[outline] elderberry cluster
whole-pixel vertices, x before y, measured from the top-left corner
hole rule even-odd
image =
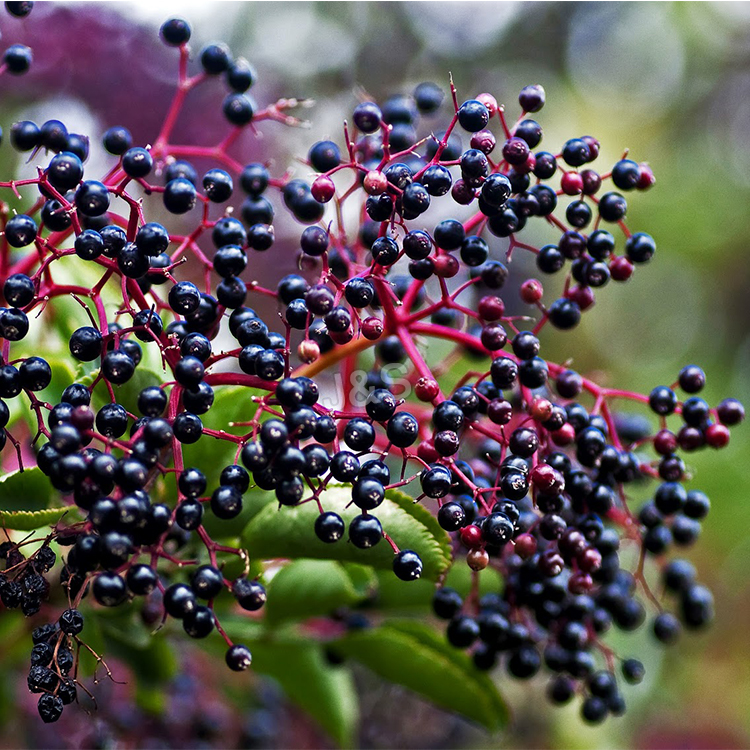
[[[653,238],[627,228],[625,192],[645,191],[655,183],[650,167],[625,157],[598,171],[599,142],[591,136],[571,138],[558,150],[539,150],[543,129],[530,115],[543,109],[545,90],[530,85],[519,93],[520,117],[509,125],[504,108],[488,93],[460,103],[452,83],[449,100],[436,84],[423,83],[411,94],[356,105],[341,148],[333,140],[314,143],[306,159],[315,179],[272,175],[264,162],[242,162],[237,138],[265,121],[300,124],[287,110],[304,103],[289,98],[260,108],[247,93],[257,78],[253,67],[220,43],[199,52],[200,71],[188,76],[190,26],[174,18],[161,27],[162,40],[179,51],[179,89],[150,145],[137,145],[125,125],[110,126],[100,141],[112,164],[104,177],[88,174],[89,140],[56,121],[14,123],[10,143],[39,163],[36,178],[0,182],[19,201],[21,187],[31,190],[28,208],[7,218],[2,239],[4,308],[0,309],[0,423],[22,469],[29,446],[68,512],[26,562],[12,540],[3,546],[7,569],[0,581],[2,604],[35,614],[49,585],[43,576],[56,564],[50,541],[65,549],[59,577],[69,604],[57,626],[35,631],[29,687],[43,693],[38,708],[45,721],[54,721],[76,694],[70,652],[83,626],[77,609],[87,597],[105,608],[139,600],[147,623],[178,619],[188,636],[202,640],[216,631],[227,642],[226,662],[233,671],[249,668],[253,655],[224,632],[214,604],[231,599],[241,611],[260,613],[267,597],[260,575],[227,575],[228,560],[253,558],[253,551],[216,542],[207,528],[239,521],[250,500],[271,492],[281,515],[312,502],[318,556],[334,545],[393,550],[392,568],[399,580],[414,581],[427,571],[420,549],[400,548],[378,511],[400,487],[434,514],[453,563],[471,567],[472,587],[467,596],[441,585],[433,601],[453,646],[470,650],[477,669],[492,669],[501,659],[512,676],[525,680],[545,666],[554,673],[548,695],[557,704],[583,693],[582,716],[593,723],[625,711],[615,675],[616,656],[602,638],[610,627],[635,630],[654,607],[653,634],[664,644],[711,621],[714,602],[689,563],[666,555],[695,541],[710,505],[704,493],[682,486],[689,478],[680,451],[723,447],[745,411],[733,398],[714,408],[698,396],[706,377],[696,365],[684,367],[673,387],[658,387],[648,396],[606,388],[542,356],[542,332],[573,329],[608,281],[625,282],[656,253]],[[39,398],[55,374],[49,359],[22,348],[38,314],[53,316],[60,298],[73,298],[82,309],[65,345],[78,370],[56,404]],[[232,130],[216,146],[176,144],[173,127],[192,89],[217,78],[229,89],[220,109]],[[273,289],[260,286],[255,270],[284,253],[276,239],[275,190],[290,219],[300,223],[298,273],[283,275]],[[540,318],[508,313],[513,252],[532,252],[540,273],[565,279],[549,306],[540,280],[524,279],[518,300]],[[37,434],[11,433],[8,401],[23,396]],[[236,414],[219,428],[207,426],[221,396],[240,388]],[[217,468],[188,447],[218,442],[232,455]],[[649,403],[659,425],[613,408],[613,400]],[[479,599],[479,579],[486,568],[500,574],[502,590]],[[517,236],[534,219],[551,241],[537,248]],[[652,502],[631,509],[632,489],[657,479]],[[664,609],[649,580],[655,568],[677,614]],[[643,666],[631,658],[621,662],[624,680],[638,682]],[[128,390],[149,367],[159,369],[159,382]],[[188,235],[171,226],[171,215],[195,219]],[[344,486],[347,507],[333,503]],[[75,268],[93,283],[75,283]],[[433,120],[450,111],[444,130]],[[363,395],[352,388],[362,372]],[[684,422],[675,433],[667,418]]]

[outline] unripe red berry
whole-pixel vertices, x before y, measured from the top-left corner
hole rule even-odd
[[[721,448],[727,445],[730,439],[730,431],[725,425],[718,423],[709,426],[705,431],[705,438],[708,445],[714,448]]]
[[[534,419],[539,422],[544,422],[548,420],[552,414],[553,409],[553,405],[549,400],[541,398],[535,398],[531,406],[531,414]]]
[[[434,259],[435,274],[439,277],[444,278],[451,278],[457,275],[460,269],[460,265],[457,259],[451,255],[443,254]]]
[[[589,573],[594,572],[601,567],[602,559],[601,553],[596,549],[591,546],[578,555],[577,560],[578,564],[582,571]]]
[[[372,170],[365,175],[363,186],[366,192],[371,195],[377,195],[385,192],[388,188],[388,181],[384,174],[376,170]]]
[[[593,289],[588,286],[575,286],[568,290],[566,297],[576,302],[582,311],[587,309],[593,305],[595,301],[595,294]]]
[[[575,172],[567,172],[562,176],[561,183],[561,188],[566,195],[574,196],[580,194],[583,190],[584,181],[581,175]]]
[[[569,528],[563,534],[558,543],[558,548],[565,557],[572,559],[583,553],[587,547],[587,543],[585,538],[581,532],[576,529]]]
[[[699,427],[688,425],[684,425],[680,430],[677,436],[677,442],[682,449],[686,451],[696,450],[704,445],[706,441],[704,434]]]
[[[637,189],[642,190],[647,190],[655,184],[655,177],[651,168],[648,164],[642,162],[639,166],[640,173],[639,180],[636,186]]]
[[[487,414],[489,419],[494,423],[500,425],[508,424],[511,420],[513,415],[513,407],[509,402],[501,399],[494,399],[487,405]]]
[[[515,540],[514,552],[523,559],[528,559],[536,552],[537,546],[537,541],[533,535],[525,533],[518,536]]]
[[[527,174],[531,172],[535,169],[536,165],[536,157],[531,151],[526,160],[522,165],[518,165],[515,167],[516,171],[523,174]]]
[[[420,401],[427,402],[432,402],[438,395],[440,390],[437,381],[422,377],[415,383],[415,394]]]
[[[553,550],[548,550],[542,554],[539,560],[539,569],[542,574],[548,577],[555,577],[561,573],[564,568],[564,560],[560,554]]]
[[[571,424],[566,423],[559,429],[551,433],[551,437],[554,443],[559,446],[563,446],[568,445],[574,441],[575,437],[575,430]]]
[[[588,145],[590,153],[590,160],[592,161],[596,159],[599,155],[600,143],[595,137],[591,136],[583,136],[582,140]]]
[[[487,109],[491,118],[498,110],[498,106],[497,101],[494,96],[488,93],[482,93],[477,96],[476,100],[483,104]]]
[[[575,595],[585,594],[593,588],[593,580],[591,576],[586,573],[580,572],[576,572],[571,575],[568,582],[568,588],[569,592]]]
[[[528,279],[520,286],[520,295],[522,300],[527,304],[535,304],[541,300],[543,296],[544,290],[541,282],[535,279]]]
[[[476,196],[474,192],[466,183],[463,179],[458,179],[453,184],[451,191],[451,195],[454,201],[460,205],[468,205],[474,201]]]
[[[88,406],[81,405],[74,408],[71,417],[72,424],[78,429],[83,431],[93,429],[95,416],[93,410]]]
[[[469,548],[475,548],[480,546],[482,542],[482,533],[478,526],[472,524],[461,529],[459,533],[462,542]]]
[[[362,333],[365,338],[369,340],[377,340],[382,334],[384,330],[383,321],[376,317],[372,316],[364,320],[361,327]]]
[[[481,151],[486,154],[490,154],[496,146],[496,139],[494,135],[491,131],[485,129],[472,134],[470,144],[471,148]]]
[[[601,177],[598,172],[588,169],[586,170],[582,170],[580,174],[583,182],[583,186],[582,190],[585,195],[592,195],[597,193],[601,186]]]
[[[348,343],[353,339],[354,335],[353,331],[351,327],[346,330],[341,332],[337,332],[329,331],[329,335],[332,340],[336,343],[342,345]]]
[[[487,322],[491,322],[499,320],[503,317],[505,310],[505,304],[501,298],[493,295],[486,295],[479,300],[477,310],[480,318]]]
[[[311,190],[313,198],[320,203],[327,203],[335,196],[335,185],[332,179],[325,175],[321,175],[312,182]]]
[[[427,463],[432,463],[438,460],[440,456],[436,450],[431,440],[425,440],[420,442],[417,449],[417,453],[418,457]]]
[[[610,263],[610,273],[613,280],[622,282],[628,280],[632,275],[634,270],[634,266],[630,260],[623,256],[615,256]]]
[[[530,477],[531,481],[538,490],[546,494],[558,495],[564,490],[565,482],[563,475],[551,466],[547,464],[538,464],[532,471]]]
[[[677,448],[677,439],[673,432],[664,428],[654,436],[654,449],[661,455],[671,455]]]
[[[317,360],[320,356],[320,349],[318,344],[311,340],[304,340],[298,345],[297,352],[299,358],[304,364],[309,364]]]
[[[504,143],[502,151],[504,160],[512,165],[519,165],[525,163],[529,154],[529,148],[527,143],[523,139],[515,137],[511,137]]]
[[[474,548],[469,551],[466,558],[468,566],[475,571],[479,571],[485,569],[489,563],[489,555],[484,549],[478,548]]]

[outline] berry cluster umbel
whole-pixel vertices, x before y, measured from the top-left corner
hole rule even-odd
[[[264,163],[245,164],[232,155],[239,134],[265,120],[298,124],[286,111],[300,102],[288,99],[260,109],[247,92],[257,78],[253,67],[219,43],[200,51],[201,73],[188,76],[190,27],[176,18],[161,27],[162,40],[179,50],[179,89],[151,146],[134,144],[126,127],[112,126],[102,137],[113,167],[98,180],[85,173],[90,142],[58,121],[14,123],[10,142],[43,163],[32,180],[0,182],[9,191],[28,184],[39,193],[36,202],[4,223],[1,399],[26,398],[38,424],[36,461],[71,510],[30,560],[23,561],[19,542],[3,545],[7,569],[0,581],[2,603],[34,614],[46,592],[52,539],[65,548],[61,582],[71,603],[57,625],[36,631],[29,687],[43,693],[38,710],[51,722],[76,695],[67,655],[83,624],[77,609],[88,593],[100,606],[113,607],[138,597],[159,605],[162,618],[179,619],[190,638],[206,638],[216,629],[227,643],[227,666],[240,671],[252,664],[249,648],[231,641],[213,610],[217,597],[233,597],[240,609],[261,610],[267,594],[259,579],[224,577],[225,559],[245,552],[213,541],[203,518],[236,519],[253,488],[275,493],[280,508],[312,502],[320,509],[313,528],[320,542],[368,549],[384,542],[393,549],[393,573],[409,582],[424,572],[418,550],[400,549],[377,518],[389,488],[403,487],[432,510],[453,541],[454,560],[475,572],[468,598],[442,586],[435,592],[434,613],[449,620],[446,637],[455,647],[471,649],[476,667],[488,670],[502,660],[512,677],[529,678],[545,666],[554,673],[548,696],[557,704],[583,693],[582,716],[593,723],[625,710],[615,675],[616,657],[601,639],[610,626],[632,631],[646,619],[644,596],[657,611],[652,628],[660,642],[674,642],[682,626],[700,628],[713,617],[712,598],[689,563],[665,555],[696,540],[710,504],[703,492],[685,490],[682,452],[727,445],[730,427],[745,418],[741,404],[729,398],[714,409],[697,395],[706,380],[698,366],[685,367],[672,387],[658,387],[648,396],[606,388],[542,356],[541,332],[574,328],[608,281],[624,282],[656,252],[651,236],[627,229],[625,194],[647,190],[655,181],[649,167],[622,156],[608,172],[594,170],[600,143],[591,136],[569,139],[558,152],[538,150],[543,129],[530,115],[543,109],[544,89],[529,85],[519,95],[521,115],[513,125],[489,93],[459,104],[451,83],[452,116],[445,130],[435,132],[432,122],[444,105],[441,88],[422,83],[412,95],[359,104],[344,131],[344,148],[329,140],[314,144],[307,157],[316,179],[272,177]],[[73,296],[87,316],[67,342],[72,359],[92,366],[91,382],[69,383],[59,403],[51,404],[35,395],[50,385],[53,370],[43,356],[12,357],[32,326],[29,315]],[[192,88],[220,77],[229,91],[221,107],[231,132],[217,145],[189,146],[172,143],[174,125]],[[272,191],[279,191],[285,208],[301,224],[299,273],[285,276],[270,290],[251,279],[251,265],[276,253]],[[508,265],[515,250],[534,253],[539,273],[564,277],[562,295],[546,306],[542,282],[529,278],[520,285],[520,301],[539,313],[539,322],[506,313]],[[250,421],[212,430],[202,424],[219,390],[233,386],[252,388],[257,410]],[[223,467],[218,484],[209,487],[206,466],[185,466],[182,446],[216,439],[234,445],[234,461]],[[140,390],[135,414],[118,401],[118,388],[133,379],[146,349],[158,352],[164,367],[163,383]],[[347,485],[359,513],[348,523],[326,504],[331,485]],[[195,230],[182,236],[148,215],[156,198],[169,215],[195,215]],[[89,287],[58,280],[62,258],[96,269],[99,281]],[[674,616],[652,592],[643,568],[647,555],[656,559]],[[327,408],[320,397],[328,372],[343,374],[342,408]],[[636,513],[628,506],[629,485],[657,479],[653,500]],[[613,411],[614,399],[649,404],[659,425]],[[364,405],[355,403],[347,384],[371,350]],[[538,248],[517,238],[529,221],[546,226],[555,241]],[[479,576],[488,566],[502,574],[503,592],[478,599]],[[403,363],[415,400],[397,396],[386,366]],[[620,544],[637,547],[640,560],[633,572],[620,567]],[[264,317],[246,303],[253,297],[275,300],[279,315]],[[423,343],[432,338],[453,343],[453,353],[437,360]],[[192,537],[205,547],[205,561],[185,560],[181,551]],[[632,658],[621,664],[625,680],[639,681],[643,668]],[[433,202],[445,208],[469,218],[427,219]],[[236,182],[244,195],[238,218],[222,206],[236,194]],[[176,503],[157,502],[162,484],[176,484]],[[346,225],[343,207],[358,200],[359,223]],[[450,381],[458,361],[471,361],[473,369]],[[504,262],[497,259],[493,237],[506,238]],[[23,440],[2,430],[14,447],[22,465]],[[109,396],[98,408],[91,395],[99,388]],[[1,427],[8,425],[9,409],[0,399]],[[201,178],[193,161],[211,162]]]

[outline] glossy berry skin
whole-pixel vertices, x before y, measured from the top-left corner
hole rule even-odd
[[[205,600],[209,600],[215,598],[220,593],[224,586],[223,577],[220,571],[215,567],[208,565],[204,565],[197,568],[192,575],[190,583],[192,589],[197,597]]]
[[[9,219],[5,228],[5,236],[11,247],[18,248],[24,247],[32,243],[37,235],[38,228],[35,220],[29,216],[24,214],[17,214]],[[6,302],[11,302],[6,295]]]
[[[234,644],[226,651],[225,659],[227,666],[234,671],[243,671],[249,668],[252,662],[252,656],[250,651],[246,646],[239,644]]]
[[[206,638],[214,630],[214,616],[213,612],[209,607],[202,605],[198,605],[194,610],[186,614],[182,619],[184,631],[192,638]]]
[[[146,149],[139,147],[134,147],[127,150],[122,157],[122,167],[124,172],[129,176],[133,178],[142,178],[148,176],[153,167],[153,159],[150,154]]]
[[[9,72],[13,75],[22,75],[26,73],[31,66],[33,58],[31,49],[25,45],[19,44],[13,44],[7,48],[3,54],[3,62]]]
[[[127,587],[133,594],[145,596],[152,592],[157,584],[157,578],[156,574],[151,567],[145,564],[137,564],[129,569],[126,575]]]
[[[598,205],[599,216],[605,221],[610,222],[616,222],[621,220],[625,217],[627,210],[627,204],[624,198],[619,194],[615,192],[609,192],[602,195]]]
[[[195,594],[186,584],[176,583],[168,587],[164,593],[164,608],[169,615],[178,619],[181,619],[190,612],[194,611],[197,605]]]
[[[459,107],[458,114],[458,121],[462,128],[469,132],[476,132],[481,130],[486,127],[489,121],[489,113],[486,107],[480,102],[476,100],[467,100]]]
[[[443,504],[438,513],[438,521],[441,527],[449,532],[456,531],[462,527],[467,521],[466,514],[462,506],[458,503],[450,501]]]
[[[105,572],[99,574],[94,580],[92,588],[93,595],[97,602],[105,606],[111,607],[119,605],[127,598],[127,592],[125,583],[121,577],[112,572]]]
[[[235,92],[230,94],[225,98],[222,106],[222,110],[225,117],[231,124],[238,127],[242,127],[251,122],[254,116],[256,107],[253,100],[248,96],[242,93]],[[225,186],[222,196],[226,190]],[[218,200],[215,202],[223,202]]]
[[[317,537],[324,543],[329,544],[339,541],[343,537],[345,530],[345,525],[343,519],[336,513],[330,511],[320,514],[316,519],[314,529]]]
[[[191,36],[191,29],[189,25],[185,20],[178,18],[171,18],[163,23],[160,30],[160,36],[166,44],[177,47],[187,43]]]
[[[350,521],[349,530],[349,539],[353,545],[361,549],[367,549],[374,546],[382,539],[383,531],[382,527],[379,521],[376,517],[369,515],[358,515]]]
[[[537,112],[543,108],[546,97],[544,88],[539,84],[526,86],[521,91],[518,100],[521,107],[525,112]]]
[[[267,598],[265,587],[259,581],[252,581],[245,578],[239,578],[232,585],[232,593],[241,607],[248,611],[258,611],[265,605]]]
[[[404,581],[411,581],[419,579],[421,577],[423,566],[421,558],[413,550],[402,550],[394,556],[393,567],[394,572],[398,578]]]

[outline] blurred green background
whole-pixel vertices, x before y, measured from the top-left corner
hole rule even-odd
[[[281,95],[314,97],[318,104],[307,112],[312,129],[287,131],[274,142],[277,172],[294,156],[303,157],[312,141],[328,136],[342,142],[340,127],[363,91],[377,98],[411,91],[422,79],[445,83],[451,71],[462,100],[488,90],[516,117],[518,89],[539,82],[547,90],[547,104],[538,117],[546,132],[543,146],[555,152],[567,138],[592,133],[602,142],[600,168],[613,163],[627,147],[636,161],[649,161],[658,181],[653,189],[630,200],[629,226],[655,236],[658,255],[626,285],[610,285],[573,333],[545,338],[545,353],[560,362],[574,355],[574,366],[582,372],[604,371],[603,382],[647,393],[655,384],[673,382],[684,363],[700,363],[708,375],[707,398],[712,404],[729,394],[750,402],[750,3],[579,3],[513,2],[108,3],[106,13],[122,13],[122,23],[149,35],[147,51],[163,18],[178,12],[193,23],[195,48],[210,40],[226,39],[236,55],[245,55],[261,73],[255,97],[264,102]],[[688,455],[688,464],[696,477],[689,486],[708,491],[714,507],[699,544],[690,553],[701,578],[716,592],[717,618],[709,633],[687,637],[663,658],[642,634],[623,637],[625,651],[643,654],[650,674],[646,685],[628,694],[629,713],[594,730],[580,724],[576,708],[555,712],[544,705],[541,680],[529,686],[506,685],[515,721],[501,738],[489,739],[394,688],[387,688],[363,674],[363,747],[582,747],[715,748],[750,746],[750,503],[748,499],[750,435],[747,426],[734,430],[729,448]],[[87,95],[72,84],[59,92],[72,106]],[[90,3],[65,3],[71,13],[106,12]],[[313,746],[325,739],[301,733],[286,742]],[[118,69],[104,65],[100,75],[116,84]],[[284,745],[283,734],[272,734],[256,743]],[[125,728],[115,746],[130,746]],[[171,80],[171,70],[158,72],[161,80]],[[87,102],[96,122],[96,102]]]

